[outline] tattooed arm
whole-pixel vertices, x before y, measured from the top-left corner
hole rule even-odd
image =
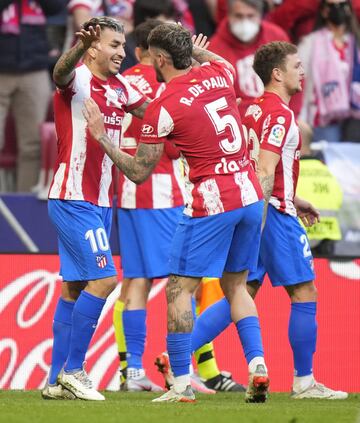
[[[139,143],[135,156],[132,156],[122,151],[112,143],[104,128],[103,117],[97,105],[93,99],[89,98],[85,103],[84,115],[88,123],[88,128],[91,134],[98,142],[106,153],[112,160],[117,167],[132,181],[139,184],[145,181],[151,173],[161,157],[164,147],[163,143],[159,144],[149,144]]]
[[[89,47],[94,46],[98,43],[100,36],[101,31],[100,26],[96,26],[96,28],[90,27],[88,32],[83,29],[75,34],[80,38],[76,45],[62,55],[57,62],[54,68],[53,75],[53,79],[57,86],[62,87],[66,86],[74,77],[75,68],[81,58]]]
[[[147,100],[138,107],[130,111],[131,114],[141,119],[142,119],[146,110],[150,102],[150,100]]]
[[[262,227],[264,227],[266,219],[268,205],[271,195],[273,191],[274,184],[275,170],[278,163],[280,159],[280,156],[274,152],[263,149],[260,150],[257,169],[256,173],[258,177],[263,193],[265,201],[265,205],[264,210]]]

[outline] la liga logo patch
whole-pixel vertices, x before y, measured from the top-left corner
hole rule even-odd
[[[286,131],[284,126],[279,124],[273,126],[270,132],[269,138],[268,139],[268,143],[274,145],[278,147],[280,147],[284,138]]]

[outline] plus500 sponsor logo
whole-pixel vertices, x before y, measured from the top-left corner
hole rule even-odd
[[[123,118],[124,117],[118,116],[115,114],[108,116],[103,114],[104,122],[105,124],[112,125],[120,126],[122,124]]]

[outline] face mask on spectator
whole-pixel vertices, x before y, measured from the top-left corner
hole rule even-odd
[[[339,3],[335,4],[336,3],[327,4],[328,8],[329,8],[328,19],[331,23],[337,26],[344,24],[347,22],[349,17],[348,12],[348,6],[347,2],[341,2],[343,3]]]
[[[233,35],[241,41],[246,42],[247,42],[253,39],[258,33],[260,28],[260,24],[259,23],[249,19],[244,19],[231,23],[230,24],[230,29]]]

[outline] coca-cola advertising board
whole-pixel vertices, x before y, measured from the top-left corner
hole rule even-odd
[[[61,281],[58,275],[59,259],[54,255],[0,255],[0,389],[36,389],[44,386],[50,362],[52,342],[52,319],[61,287]],[[344,262],[330,262],[324,259],[315,259],[317,278],[316,284],[319,292],[318,317],[318,341],[314,367],[315,376],[320,381],[334,388],[354,392],[360,392],[360,259]],[[257,301],[263,336],[266,359],[270,374],[272,391],[290,391],[293,372],[292,356],[287,337],[288,320],[290,305],[286,293],[280,288],[273,289],[266,279]],[[108,299],[87,355],[87,369],[96,387],[100,389],[118,389],[119,383],[117,350],[112,325],[112,308],[120,290],[120,286]],[[165,350],[166,322],[166,303],[164,289],[166,280],[156,280],[150,295],[147,322],[148,336],[144,359],[144,365],[149,376],[157,383],[163,383],[153,364],[155,356]],[[236,379],[244,383],[247,379],[247,367],[234,327],[230,327],[214,342],[219,368],[231,371]],[[119,257],[114,259],[119,264]],[[118,278],[121,282],[121,271]]]

